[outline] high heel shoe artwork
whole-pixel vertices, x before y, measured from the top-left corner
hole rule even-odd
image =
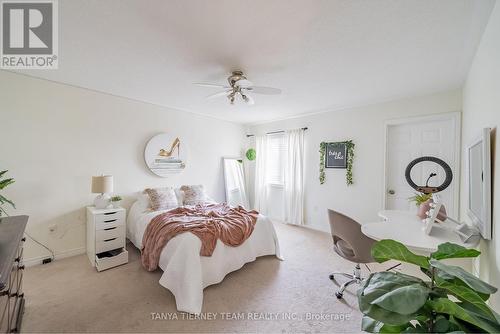
[[[185,164],[180,158],[180,147],[181,141],[177,136],[171,144],[169,148],[161,148],[158,153],[154,161],[152,168],[156,172],[162,173],[173,172],[177,170],[181,170],[185,168]]]
[[[164,157],[170,158],[171,157],[174,150],[177,149],[177,157],[179,157],[180,143],[180,141],[178,137],[177,137],[172,144],[169,150],[164,149],[160,149],[160,151],[158,154],[159,156]]]
[[[181,142],[185,145],[185,144],[179,137],[166,133],[161,133],[154,136],[148,141],[144,150],[144,158],[147,165],[151,172],[161,177],[168,177],[169,175],[183,171],[185,168],[187,150],[187,146],[184,146],[181,151]]]

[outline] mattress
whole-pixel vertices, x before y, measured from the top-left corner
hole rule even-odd
[[[177,310],[195,314],[201,313],[203,301],[203,289],[207,286],[221,282],[228,273],[239,269],[246,263],[254,261],[259,256],[274,255],[282,261],[277,235],[272,222],[265,216],[259,214],[253,233],[244,243],[237,247],[226,246],[219,240],[211,257],[200,256],[201,242],[199,238],[191,233],[185,233],[178,235],[170,240],[163,249],[160,256],[159,267],[164,271],[159,281],[160,285],[170,290],[175,297]],[[143,211],[140,204],[137,202],[132,205],[127,218],[127,237],[138,249],[142,249],[142,238],[148,224],[155,216],[169,210],[155,211]]]

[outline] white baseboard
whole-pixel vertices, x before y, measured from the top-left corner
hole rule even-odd
[[[273,222],[280,223],[286,225],[299,227],[308,229],[313,230],[317,232],[322,232],[327,234],[331,234],[330,233],[329,227],[324,229],[319,228],[319,227],[306,224],[300,225],[291,225],[284,222],[280,220],[273,218],[268,217]]]
[[[54,260],[58,260],[78,255],[83,254],[87,251],[85,247],[79,247],[81,248],[77,248],[55,253],[55,257]],[[29,267],[41,264],[44,259],[50,258],[50,256],[48,255],[25,259],[23,259],[23,264],[27,267]]]

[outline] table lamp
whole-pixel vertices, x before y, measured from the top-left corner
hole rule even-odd
[[[113,191],[113,175],[103,175],[101,176],[93,176],[92,179],[92,190],[91,188],[92,193],[96,193],[101,194],[95,197],[94,204],[97,209],[102,209],[107,208],[110,204],[110,196],[107,194]]]

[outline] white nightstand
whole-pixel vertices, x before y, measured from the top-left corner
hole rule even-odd
[[[126,243],[125,237],[126,235],[126,228],[125,224],[126,218],[126,212],[124,208],[97,209],[94,207],[87,207],[87,254],[92,265],[99,271],[105,270],[128,262],[128,253],[125,247]]]

